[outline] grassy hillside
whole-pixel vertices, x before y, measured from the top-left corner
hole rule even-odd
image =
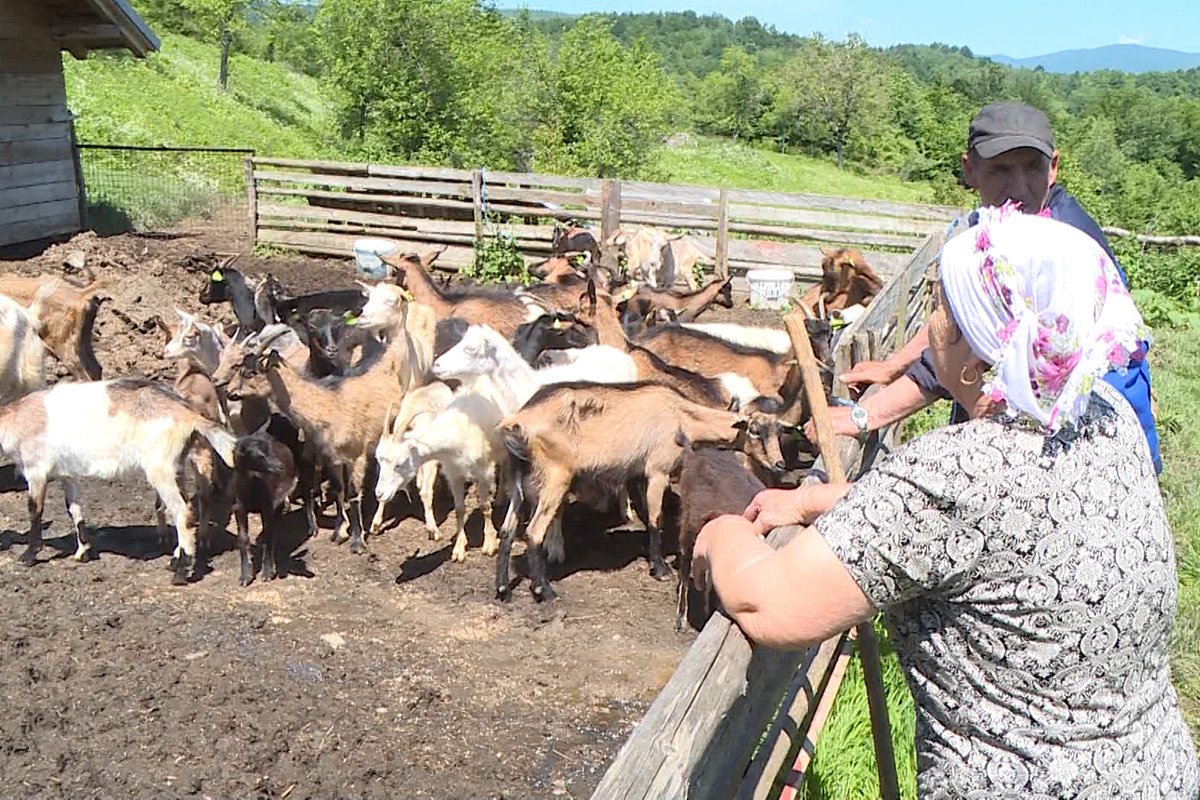
[[[912,202],[933,202],[933,188],[927,183],[906,182],[892,176],[858,173],[850,169],[839,170],[832,161],[804,156],[783,154],[713,137],[693,137],[694,146],[663,147],[660,163],[666,182],[786,192],[796,192]]]
[[[160,51],[143,60],[123,55],[95,54],[83,61],[64,55],[64,62],[69,106],[75,115],[79,141],[94,143],[242,147],[253,148],[261,154],[309,157],[335,154],[333,118],[329,102],[316,80],[280,66],[238,55],[231,57],[229,91],[222,91],[217,84],[218,48],[181,36],[165,33]]]

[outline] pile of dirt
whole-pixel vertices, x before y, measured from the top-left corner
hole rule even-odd
[[[107,283],[100,296],[107,298],[97,316],[95,328],[95,351],[107,377],[132,375],[167,379],[175,373],[175,367],[161,358],[164,337],[156,330],[153,319],[157,314],[169,321],[176,319],[174,308],[202,315],[221,324],[232,324],[235,320],[229,305],[203,307],[197,300],[210,275],[229,255],[201,237],[124,234],[107,238],[88,231],[51,247],[33,259],[2,264],[6,272],[61,276],[73,283],[84,285],[94,277]],[[294,294],[352,287],[355,274],[350,260],[313,259],[298,255],[266,258],[242,254],[232,265],[251,278],[271,272]],[[67,373],[59,367],[57,373],[60,378]]]

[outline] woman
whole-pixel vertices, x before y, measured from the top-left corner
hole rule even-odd
[[[826,638],[882,611],[917,704],[918,794],[931,798],[1169,797],[1194,799],[1200,789],[1200,767],[1170,681],[1167,646],[1177,604],[1173,546],[1145,437],[1129,404],[1099,376],[1136,358],[1147,333],[1110,260],[1087,235],[1056,221],[1005,209],[985,209],[979,226],[944,245],[939,298],[928,327],[938,379],[971,414],[971,421],[927,434],[905,445],[856,484],[762,492],[742,517],[723,516],[704,527],[696,542],[697,575],[707,569],[724,606],[751,639],[771,647],[798,648]],[[760,537],[776,525],[816,524],[775,552]]]

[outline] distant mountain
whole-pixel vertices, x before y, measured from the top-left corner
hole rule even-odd
[[[1189,53],[1134,44],[1118,44],[1089,49],[1068,50],[1037,56],[1017,59],[1002,55],[986,56],[993,61],[1012,66],[1034,68],[1039,66],[1048,72],[1061,73],[1088,72],[1099,70],[1116,70],[1133,73],[1185,70],[1200,67],[1200,53]]]

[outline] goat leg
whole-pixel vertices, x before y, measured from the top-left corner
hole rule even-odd
[[[557,597],[546,576],[546,564],[543,551],[543,544],[546,532],[559,513],[570,483],[568,475],[566,480],[554,483],[547,483],[540,494],[538,505],[530,521],[527,531],[528,544],[526,557],[529,568],[532,592],[537,601],[551,601]]]
[[[485,556],[494,556],[498,549],[498,538],[492,517],[495,489],[490,469],[485,473],[477,476],[475,483],[476,490],[477,506],[483,515],[483,541],[481,551]]]
[[[334,496],[336,512],[334,529],[331,539],[334,543],[342,543],[348,540],[349,536],[348,530],[349,521],[346,515],[345,499],[346,493],[346,482],[342,480],[337,484]],[[338,468],[338,472],[344,473],[344,469]]]
[[[147,477],[175,521],[177,536],[177,553],[173,581],[174,585],[185,585],[189,580],[196,561],[196,539],[195,530],[189,526],[189,510],[180,490],[175,472],[171,470],[164,470],[160,472],[148,472]]]
[[[456,530],[451,558],[452,562],[464,562],[466,557],[465,510],[465,497],[466,493],[465,478],[459,474],[447,475],[453,497],[455,510]]]
[[[277,557],[277,537],[274,528],[273,514],[268,510],[264,509],[260,514],[261,528],[259,539],[262,549],[261,575],[264,581],[273,580],[278,577],[280,572]]]
[[[26,476],[28,488],[27,503],[30,519],[30,526],[27,540],[28,544],[27,549],[19,559],[20,563],[26,566],[32,566],[36,563],[38,554],[42,545],[42,518],[48,482],[43,478],[34,479]]]
[[[94,558],[91,549],[91,541],[83,517],[81,505],[79,498],[80,494],[78,484],[70,480],[63,480],[66,510],[72,522],[73,529],[77,540],[77,549],[72,558],[78,562],[85,562]]]
[[[662,544],[663,502],[669,479],[667,475],[657,472],[649,478],[646,485],[646,501],[649,517],[647,528],[649,534],[648,555],[651,571],[651,576],[657,580],[664,581],[672,577],[671,569],[663,557]]]
[[[433,506],[436,483],[439,468],[436,461],[428,461],[418,469],[416,479],[418,493],[422,503],[426,528],[431,541],[437,541],[440,537]]]
[[[361,510],[362,502],[362,495],[367,463],[363,460],[354,464],[350,469],[342,471],[347,478],[344,489],[349,498],[350,551],[355,554],[361,554],[366,552]]]
[[[239,505],[234,510],[237,529],[237,536],[240,559],[240,586],[249,586],[254,580],[254,573],[250,551],[249,521],[247,511]]]

